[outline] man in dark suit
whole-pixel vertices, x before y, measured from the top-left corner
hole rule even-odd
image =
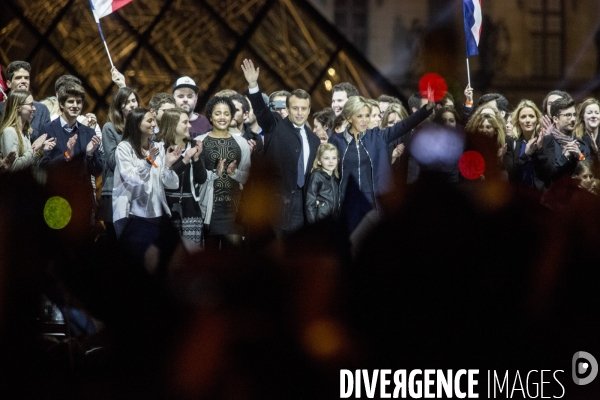
[[[10,90],[30,90],[30,77],[31,67],[29,63],[24,61],[14,61],[7,66],[7,79],[6,83]],[[34,105],[36,110],[30,124],[33,129],[33,133],[36,137],[39,136],[39,131],[42,125],[50,122],[50,114],[48,109],[44,104],[34,101]],[[2,114],[4,106],[4,102],[0,102],[0,119]]]
[[[310,129],[306,124],[310,112],[311,100],[310,95],[302,89],[295,90],[287,97],[286,102],[288,116],[284,119],[277,113],[270,111],[264,102],[257,83],[259,69],[255,68],[251,60],[244,60],[242,67],[245,77],[249,85],[247,95],[251,103],[259,125],[264,136],[264,155],[275,167],[273,173],[276,180],[276,197],[282,210],[281,217],[274,227],[279,234],[290,233],[304,226],[304,209],[303,188],[311,169],[320,140]]]
[[[77,118],[81,112],[86,94],[80,85],[73,83],[68,83],[59,90],[58,102],[61,112],[60,116],[52,122],[42,126],[40,132],[48,134],[47,139],[56,138],[56,146],[40,160],[40,166],[48,166],[62,162],[69,162],[76,158],[83,158],[86,168],[85,175],[99,176],[102,172],[102,161],[98,149],[101,140],[91,128],[77,122]]]

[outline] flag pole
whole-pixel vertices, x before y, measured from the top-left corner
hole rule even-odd
[[[103,43],[108,57],[111,65],[111,71],[114,66],[109,50],[100,25],[99,19],[96,14],[96,13],[92,0],[90,0],[90,3],[94,17]]]
[[[468,86],[471,87],[470,74],[469,59],[467,56],[466,61],[467,68],[468,80]]]

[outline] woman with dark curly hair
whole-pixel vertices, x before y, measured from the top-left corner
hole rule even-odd
[[[203,145],[202,155],[207,172],[207,178],[200,188],[199,200],[204,220],[204,233],[205,247],[211,249],[219,249],[241,244],[243,230],[241,226],[235,222],[239,206],[243,184],[247,182],[250,166],[250,148],[247,142],[242,136],[229,133],[228,128],[236,109],[231,99],[224,97],[214,97],[207,102],[206,109],[206,114],[213,128],[211,132],[198,136],[198,140],[202,141]]]

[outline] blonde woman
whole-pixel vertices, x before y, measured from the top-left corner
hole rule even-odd
[[[16,157],[10,168],[10,171],[18,171],[36,165],[41,160],[45,153],[53,148],[56,143],[56,139],[46,140],[47,134],[42,134],[31,144],[30,137],[33,131],[30,125],[30,121],[35,113],[35,108],[32,95],[28,91],[22,90],[12,90],[7,99],[0,123],[0,153],[7,155],[12,152],[15,152]]]
[[[373,108],[363,96],[352,96],[345,105],[342,113],[348,124],[346,131],[331,136],[329,142],[336,146],[340,155],[340,198],[343,200],[348,184],[352,180],[358,185],[358,189],[364,196],[368,203],[357,212],[358,220],[350,224],[351,231],[371,208],[379,209],[376,202],[377,197],[392,190],[392,184],[391,157],[388,151],[388,145],[410,131],[429,117],[435,105],[432,96],[428,103],[409,117],[390,127],[383,129],[378,128],[368,129]]]
[[[542,114],[533,101],[527,100],[522,100],[513,112],[511,118],[513,133],[516,139],[515,146],[511,156],[509,171],[509,181],[519,183],[538,190],[543,190],[550,186],[554,165],[554,150],[552,136],[544,134],[542,127]]]

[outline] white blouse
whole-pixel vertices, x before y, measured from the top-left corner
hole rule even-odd
[[[162,216],[165,212],[170,215],[170,209],[167,203],[164,188],[177,189],[179,185],[179,178],[175,172],[165,168],[165,149],[162,143],[153,144],[161,149],[155,161],[157,168],[151,165],[144,159],[139,159],[131,145],[128,141],[123,141],[118,144],[115,154],[116,166],[114,174],[114,184],[112,197],[113,215],[113,222],[132,215],[145,218],[153,218]]]

